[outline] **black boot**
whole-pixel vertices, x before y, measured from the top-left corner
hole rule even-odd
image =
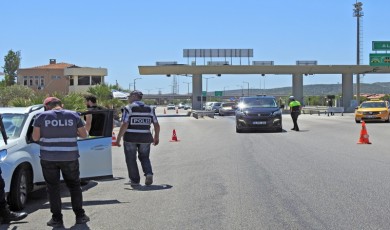
[[[25,212],[14,212],[10,211],[6,213],[3,217],[2,224],[7,224],[11,222],[12,221],[18,221],[23,219],[27,217],[28,214]]]

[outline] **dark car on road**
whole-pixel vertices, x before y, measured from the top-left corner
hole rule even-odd
[[[262,96],[240,97],[235,114],[236,118],[236,132],[239,133],[243,131],[250,130],[271,130],[281,132],[282,130],[282,113],[281,108],[278,104],[275,97],[271,96],[267,96],[261,95]]]

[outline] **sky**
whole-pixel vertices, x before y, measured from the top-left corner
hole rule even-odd
[[[48,64],[50,59],[85,67],[98,67],[107,68],[106,84],[117,84],[125,89],[133,88],[134,79],[141,78],[136,80],[136,88],[147,93],[167,93],[172,92],[173,77],[169,78],[164,75],[139,75],[138,66],[153,66],[159,61],[175,61],[181,64],[187,64],[194,60],[183,57],[183,49],[253,49],[254,56],[250,61],[274,61],[274,65],[295,65],[297,60],[316,60],[319,65],[356,65],[357,19],[353,15],[353,5],[357,0],[242,0],[238,1],[210,0],[185,1],[181,0],[147,1],[116,0],[112,1],[95,0],[39,1],[24,0],[0,1],[2,24],[0,39],[0,66],[4,67],[4,58],[10,50],[21,52],[21,68],[28,68]],[[364,15],[361,19],[361,48],[362,64],[368,64],[369,56],[372,52],[372,41],[390,41],[389,16],[390,0],[362,0]],[[287,87],[292,85],[291,75],[223,75],[219,77],[204,75],[204,78],[215,77],[207,80],[208,91],[218,91],[245,88],[266,88]],[[304,77],[304,84],[334,84],[341,83],[341,75],[314,75]],[[390,82],[390,75],[373,74],[361,76],[361,83]],[[179,94],[186,94],[191,77],[181,76],[177,80]],[[232,64],[239,65],[239,59],[234,58]],[[213,61],[220,60],[213,57]],[[203,84],[204,91],[206,79]]]

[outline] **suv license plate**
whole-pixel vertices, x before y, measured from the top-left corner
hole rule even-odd
[[[266,123],[266,121],[254,121],[253,124],[256,125],[265,125]]]

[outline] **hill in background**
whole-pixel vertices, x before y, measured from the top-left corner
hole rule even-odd
[[[313,85],[303,85],[303,92],[304,96],[337,95],[341,95],[342,84],[315,84]],[[374,83],[360,83],[360,94],[390,94],[390,82],[378,82]],[[292,87],[283,87],[279,88],[265,89],[258,90],[260,89],[249,89],[251,95],[256,95],[260,94],[280,96],[286,96],[292,94]],[[237,96],[241,96],[243,94],[246,96],[248,93],[248,89],[242,88],[244,89],[232,90],[226,90],[225,95]],[[353,84],[353,89],[355,95],[356,93],[356,84]],[[209,92],[208,95],[214,95],[214,92]]]

